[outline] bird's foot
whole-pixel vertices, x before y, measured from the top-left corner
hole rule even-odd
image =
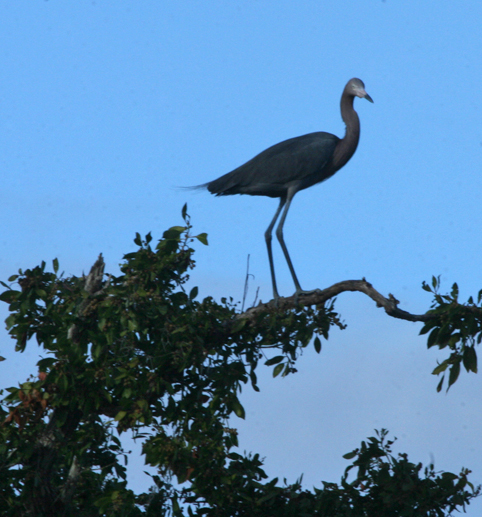
[[[300,289],[297,289],[294,294],[293,296],[295,297],[295,303],[298,303],[300,297],[308,296],[312,294],[316,293],[320,291],[319,289],[310,290],[308,291]]]
[[[315,293],[320,292],[320,289],[316,289],[307,291],[301,289],[297,289],[293,295],[295,299],[295,304],[297,304],[303,297],[308,296]],[[277,309],[280,305],[280,300],[281,298],[278,293],[274,293],[273,298],[270,304]]]

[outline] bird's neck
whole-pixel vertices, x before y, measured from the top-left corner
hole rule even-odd
[[[344,137],[338,143],[333,155],[331,166],[335,172],[345,165],[348,162],[355,152],[359,141],[360,131],[360,125],[359,118],[353,107],[354,96],[343,94],[341,101],[341,112],[342,118],[346,125],[346,132]]]

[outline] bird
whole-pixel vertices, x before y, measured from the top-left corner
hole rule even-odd
[[[346,126],[345,136],[341,139],[333,134],[325,132],[315,132],[288,139],[269,147],[241,166],[214,180],[191,188],[196,189],[206,189],[216,196],[224,196],[242,194],[280,198],[279,204],[274,216],[265,233],[265,238],[268,254],[274,300],[279,299],[274,267],[272,249],[272,231],[281,213],[281,218],[276,230],[276,234],[287,263],[296,288],[295,295],[305,295],[313,292],[302,290],[293,266],[283,235],[283,228],[292,200],[296,193],[324,181],[332,176],[348,162],[355,152],[359,143],[360,127],[359,117],[353,107],[355,97],[363,98],[373,103],[372,99],[366,91],[363,81],[357,78],[352,78],[347,83],[342,93],[340,105],[342,119]]]

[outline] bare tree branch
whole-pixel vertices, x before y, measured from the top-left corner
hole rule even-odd
[[[85,279],[85,285],[84,290],[91,295],[101,294],[103,286],[103,281],[105,265],[102,254],[100,254],[97,260],[92,267],[89,273]],[[81,319],[85,314],[86,310],[92,302],[92,298],[86,298],[80,305],[77,312],[78,315]],[[74,343],[78,341],[79,338],[77,325],[73,324],[69,329],[68,336]]]
[[[307,305],[322,305],[329,300],[344,292],[360,292],[365,294],[375,302],[377,307],[383,308],[388,315],[395,318],[415,322],[425,322],[435,319],[440,318],[440,313],[428,313],[419,315],[413,314],[398,308],[399,301],[390,293],[387,298],[380,293],[368,282],[364,279],[360,280],[348,280],[337,283],[325,289],[318,289],[306,294],[294,295],[290,297],[280,297],[276,303],[273,299],[267,303],[259,303],[256,307],[252,307],[238,317],[252,319],[260,312],[264,312],[272,310],[276,307],[281,310],[287,310],[295,308],[300,303]],[[475,313],[482,317],[482,309],[472,306],[464,306],[465,309]]]

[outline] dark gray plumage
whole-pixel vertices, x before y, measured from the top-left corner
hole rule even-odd
[[[328,179],[347,163],[356,150],[359,141],[360,127],[358,115],[352,107],[355,96],[374,102],[366,92],[364,84],[360,79],[352,78],[345,87],[340,102],[342,118],[346,125],[346,135],[341,139],[332,134],[324,132],[315,132],[283,141],[267,149],[236,169],[217,179],[195,188],[207,188],[209,192],[217,196],[238,194],[259,195],[280,198],[280,203],[274,217],[265,233],[272,279],[273,293],[275,299],[279,297],[276,283],[271,246],[272,230],[283,207],[284,209],[276,233],[290,270],[296,289],[296,294],[303,293],[292,264],[283,236],[283,227],[292,199],[297,192]]]

